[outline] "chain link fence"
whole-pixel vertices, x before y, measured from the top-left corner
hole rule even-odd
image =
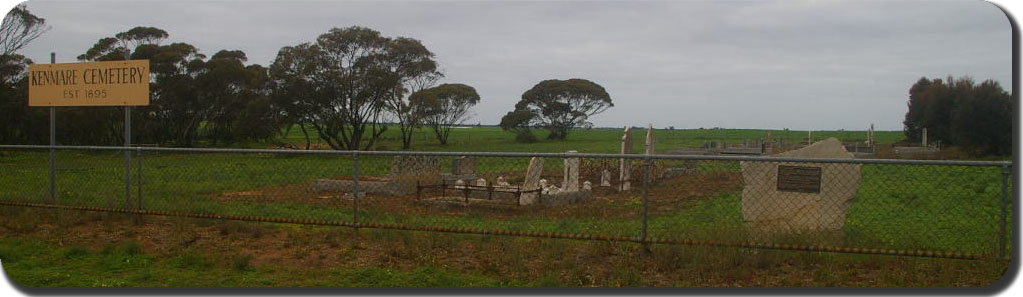
[[[426,231],[637,242],[643,244],[675,244],[959,258],[1002,257],[1011,249],[1011,162],[826,159],[764,157],[554,153],[460,153],[438,152],[332,151],[35,146],[4,146],[0,146],[0,203],[6,207],[28,206],[160,215]],[[49,164],[51,148],[56,152],[53,172]],[[126,150],[132,153],[130,162],[124,156]]]

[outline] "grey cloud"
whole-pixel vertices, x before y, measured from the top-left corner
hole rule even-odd
[[[599,126],[644,125],[651,121],[655,126],[820,129],[864,129],[874,122],[880,129],[900,130],[908,87],[919,78],[969,75],[978,80],[996,79],[1008,90],[1011,83],[1011,30],[1007,18],[993,5],[978,1],[704,1],[628,2],[335,2],[237,1],[219,2],[62,2],[30,0],[29,9],[48,20],[54,29],[21,52],[38,62],[48,60],[49,51],[57,51],[60,62],[70,62],[98,39],[140,25],[155,26],[169,31],[172,41],[189,42],[209,55],[221,49],[240,49],[247,53],[250,63],[268,65],[281,47],[311,41],[332,27],[367,26],[388,35],[417,38],[436,54],[447,76],[443,82],[459,82],[474,86],[483,98],[471,122],[496,123],[528,88],[543,79],[588,78],[604,86],[616,101],[616,107],[591,119]]]

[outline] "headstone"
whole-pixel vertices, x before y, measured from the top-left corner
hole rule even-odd
[[[438,158],[434,156],[396,156],[392,159],[390,175],[395,176],[406,176],[439,175],[440,171],[439,162]]]
[[[462,156],[452,160],[452,174],[457,175],[474,175],[475,173],[476,162],[474,157],[470,157]]]
[[[531,158],[527,169],[525,179],[521,191],[531,191],[540,189],[540,182],[543,169],[543,159],[538,157]],[[537,192],[532,192],[530,193],[522,193],[520,197],[520,204],[525,205],[530,205],[536,203],[537,197]]]
[[[632,167],[631,160],[622,158],[624,159],[620,159],[620,180],[620,191],[626,191],[630,190],[631,172]],[[632,146],[631,131],[631,127],[626,127],[622,138],[621,149],[621,154],[630,154]]]
[[[441,180],[441,169],[439,159],[435,156],[396,156],[392,159],[390,172],[389,176],[392,181],[391,185],[396,192],[405,193],[414,193],[416,190],[416,184],[439,184]]]
[[[590,181],[586,181],[583,183],[582,190],[587,191],[593,190],[592,189],[592,184]]]
[[[870,129],[868,133],[868,138],[867,142],[868,146],[874,146],[874,124],[870,124]]]
[[[927,134],[927,128],[923,128],[922,131],[922,146],[926,147],[927,145],[928,147]]]
[[[601,174],[601,182],[600,186],[603,187],[609,187],[611,186],[610,181],[611,177],[611,173],[608,169],[604,169]]]
[[[564,169],[563,181],[562,186],[563,190],[570,192],[578,191],[579,187],[579,178],[580,158],[566,158],[564,161],[563,171]],[[578,153],[574,150],[572,150],[567,153]]]
[[[795,233],[839,230],[843,228],[847,211],[859,188],[861,164],[843,163],[781,162],[743,161],[741,165],[744,184],[742,195],[742,212],[746,225],[757,236],[764,236],[786,233]],[[782,153],[775,156],[793,158],[854,158],[836,138],[829,138],[800,149]]]
[[[476,186],[483,187],[489,186],[487,184],[487,183],[486,179],[482,178],[480,178],[476,180]]]
[[[646,137],[644,145],[645,147],[645,154],[650,155],[654,153],[654,145],[655,141],[653,131],[652,124],[648,124]]]

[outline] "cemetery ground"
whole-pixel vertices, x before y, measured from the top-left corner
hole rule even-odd
[[[352,228],[150,216],[45,209],[1,207],[0,252],[4,270],[13,281],[30,286],[648,286],[985,286],[1001,278],[1009,262],[992,259],[968,260],[678,245],[651,245],[649,253],[634,243],[444,233],[361,228],[356,241]],[[311,179],[344,177],[352,173],[351,158],[337,156],[253,154],[152,153],[145,157],[145,205],[153,209],[230,215],[352,221],[352,200],[341,197],[322,198],[307,191]],[[844,239],[859,245],[906,249],[951,248],[973,253],[991,249],[993,225],[964,225],[955,220],[934,220],[934,216],[965,217],[995,214],[999,202],[987,198],[1000,190],[999,169],[865,165],[857,201],[849,211]],[[383,199],[372,194],[360,200],[359,222],[520,231],[637,236],[641,206],[638,191],[607,195],[594,201],[559,208],[531,207],[510,208],[442,207],[414,203],[415,194]],[[738,162],[700,161],[700,174],[670,178],[651,187],[649,232],[653,237],[716,238],[740,237],[744,225],[740,206],[741,178]],[[119,208],[123,204],[122,153],[110,151],[59,151],[60,204]],[[440,147],[430,137],[413,143],[415,151],[508,151],[609,153],[618,150],[620,130],[577,130],[567,140],[519,144],[498,128],[455,129],[451,146]],[[18,197],[17,201],[45,202],[47,165],[46,152],[5,151],[0,164],[8,169],[0,178],[0,197]],[[658,148],[697,146],[705,140],[763,137],[761,130],[658,130]],[[528,160],[521,158],[479,158],[478,172],[491,175],[520,176]],[[360,175],[369,180],[387,173],[390,159],[382,156],[360,157]],[[973,203],[952,204],[935,199],[950,191]],[[877,132],[881,144],[898,142],[902,132]],[[851,141],[866,132],[814,132],[821,137],[845,135]],[[284,141],[303,146],[305,140],[293,130]],[[401,147],[396,137],[377,144],[382,149]],[[550,172],[561,171],[559,158],[548,161]],[[791,131],[791,141],[805,140],[806,132]],[[786,131],[771,131],[778,137],[786,137]]]

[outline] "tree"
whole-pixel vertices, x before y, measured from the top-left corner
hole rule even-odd
[[[955,78],[949,77],[945,80],[921,78],[911,87],[907,113],[904,122],[904,131],[910,141],[920,141],[923,128],[927,128],[929,142],[938,142],[961,147],[974,155],[1003,155],[1011,152],[1011,134],[1013,97],[1003,90],[997,82],[986,80],[978,85],[968,77]]]
[[[951,136],[955,144],[964,148],[974,155],[1011,155],[1012,141],[1012,108],[1013,104],[1011,95],[1004,91],[998,83],[990,80],[986,80],[978,85],[970,87],[968,95],[960,97],[953,112],[950,130]]]
[[[410,149],[411,141],[414,129],[420,125],[421,114],[415,111],[411,105],[409,95],[420,91],[433,85],[443,74],[437,70],[437,64],[433,59],[434,55],[422,45],[420,41],[414,39],[399,37],[390,42],[385,63],[390,73],[397,82],[392,90],[385,100],[385,107],[397,120],[402,137],[402,149]]]
[[[512,132],[516,134],[516,142],[532,143],[538,141],[531,131],[531,127],[535,124],[536,115],[531,110],[514,110],[503,116],[499,125],[503,130]]]
[[[45,19],[36,16],[28,11],[26,4],[23,3],[16,6],[10,11],[7,14],[0,26],[0,55],[11,55],[22,48],[35,39],[39,37],[51,28],[45,24]]]
[[[46,135],[43,129],[37,127],[46,127],[46,113],[36,108],[28,108],[27,101],[28,95],[26,77],[27,65],[32,62],[16,52],[50,29],[45,23],[44,19],[34,15],[28,11],[25,4],[20,4],[13,8],[6,16],[0,26],[0,143],[12,144],[45,143]]]
[[[318,103],[316,87],[313,77],[315,68],[315,49],[313,45],[306,43],[295,46],[287,46],[279,50],[277,57],[269,69],[269,85],[272,103],[280,109],[282,122],[288,127],[298,125],[305,138],[305,150],[310,149],[310,139],[306,126],[313,123],[315,119],[313,114]]]
[[[387,104],[408,92],[409,84],[417,79],[429,78],[434,71],[427,64],[433,63],[425,48],[417,48],[418,41],[386,38],[372,28],[356,27],[334,28],[319,36],[313,44],[282,48],[271,68],[276,100],[281,101],[280,95],[289,94],[304,96],[291,103],[281,104],[309,114],[299,117],[288,115],[292,119],[301,118],[316,130],[318,136],[334,149],[369,149],[387,128],[380,120],[386,110],[405,110],[396,105]]]
[[[470,86],[462,84],[443,84],[436,87],[423,90],[412,95],[410,99],[417,112],[422,115],[424,123],[433,130],[438,141],[443,145],[447,144],[449,135],[453,126],[463,123],[467,118],[469,110],[480,101],[480,97],[476,90]]]
[[[221,50],[208,59],[190,44],[178,42],[160,45],[169,36],[165,30],[151,27],[136,27],[100,40],[78,58],[84,61],[103,61],[131,59],[145,59],[150,61],[151,80],[150,87],[150,105],[137,108],[132,125],[138,142],[169,143],[189,147],[197,145],[200,141],[213,145],[244,140],[267,140],[279,132],[280,116],[269,97],[267,69],[258,65],[245,65],[246,54],[238,50]],[[121,122],[117,111],[109,109],[70,108],[69,113],[81,122],[65,121],[78,127],[89,127],[85,132],[80,128],[72,135],[99,139],[107,143],[120,140]],[[106,115],[97,118],[96,113]]]
[[[550,133],[547,138],[564,140],[571,128],[588,124],[587,119],[591,116],[598,114],[613,106],[612,99],[602,86],[585,79],[570,79],[568,80],[546,80],[539,83],[523,94],[521,99],[515,106],[515,110],[529,110],[534,114],[539,125],[548,129]]]

